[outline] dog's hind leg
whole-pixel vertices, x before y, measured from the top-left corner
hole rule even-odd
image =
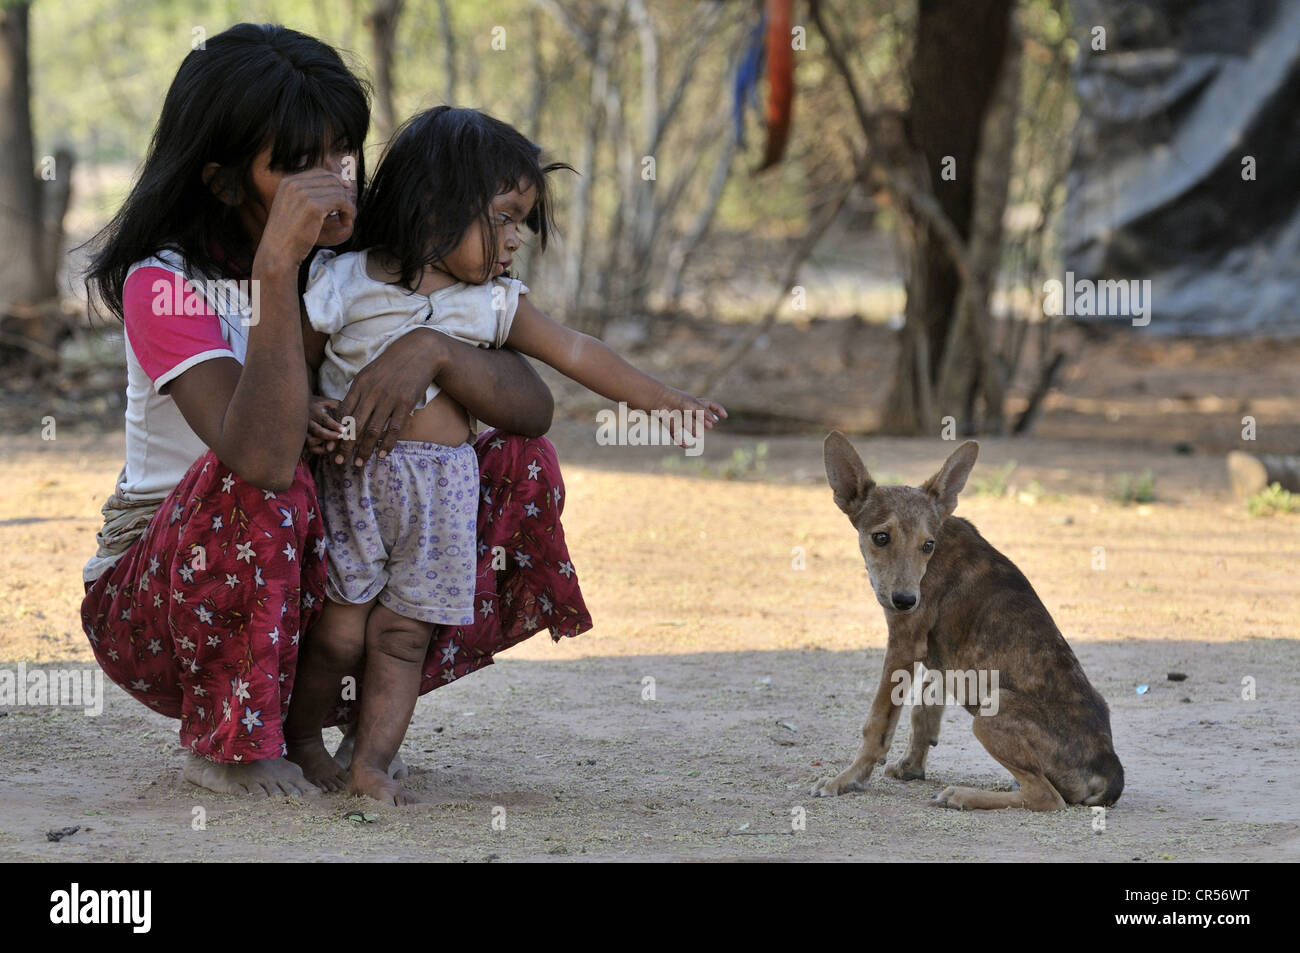
[[[955,786],[946,789],[931,800],[937,806],[966,810],[980,810],[1019,807],[1038,812],[1064,809],[1067,803],[1043,771],[1043,755],[1059,747],[1058,742],[1044,727],[1035,702],[1015,692],[1004,690],[999,693],[999,714],[991,716],[979,715],[974,716],[974,733],[991,756],[1010,772],[1019,784],[1019,790],[1002,792]]]
[[[931,747],[937,745],[944,709],[944,705],[927,705],[917,704],[912,707],[911,728],[908,751],[902,759],[887,766],[885,770],[886,776],[900,780],[925,780],[925,761]]]
[[[1023,773],[1009,768],[1020,785],[1019,790],[1005,791],[989,791],[977,788],[958,786],[951,786],[933,797],[930,802],[937,806],[961,810],[988,810],[1014,807],[1037,811],[1050,811],[1064,809],[1067,805],[1050,781],[1041,775]]]

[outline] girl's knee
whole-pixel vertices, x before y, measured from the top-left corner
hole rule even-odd
[[[407,618],[379,605],[372,611],[365,637],[366,653],[379,652],[405,662],[419,663],[424,660],[431,639],[433,624]]]
[[[557,453],[551,441],[545,437],[525,437],[515,434],[492,432],[479,449],[481,474],[494,481],[498,478],[507,477],[513,482],[539,484],[548,489],[563,486]]]
[[[351,670],[359,666],[364,653],[366,617],[350,611],[353,607],[327,602],[318,620],[306,634],[303,648],[312,653],[325,665],[332,669]]]
[[[545,471],[549,473],[558,474],[558,459],[556,450],[552,442],[545,436],[528,438],[519,438],[524,441],[522,449],[523,454],[535,458],[543,467]]]

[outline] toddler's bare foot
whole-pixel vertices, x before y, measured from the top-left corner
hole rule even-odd
[[[265,759],[251,762],[225,763],[213,762],[190,752],[184,770],[184,776],[190,783],[216,793],[249,795],[266,797],[284,795],[299,796],[320,794],[319,789],[308,781],[299,766],[284,758]]]
[[[302,741],[287,741],[287,759],[300,767],[307,780],[327,792],[334,793],[343,791],[346,786],[346,769],[330,756],[322,740],[319,737]]]
[[[355,744],[356,724],[347,726],[344,730],[344,736],[334,754],[334,759],[345,772],[350,768]],[[398,780],[403,780],[409,776],[409,770],[398,752],[394,757],[389,767],[388,773],[391,778]]]
[[[386,804],[394,806],[404,806],[419,803],[420,799],[406,790],[396,781],[378,769],[366,768],[354,765],[349,774],[347,789],[350,794],[367,796]]]

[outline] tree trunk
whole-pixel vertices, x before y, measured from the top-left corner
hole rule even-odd
[[[915,54],[911,71],[911,100],[908,121],[911,142],[922,158],[935,199],[964,242],[970,238],[977,160],[984,121],[1000,75],[1010,27],[1013,0],[919,0]],[[960,275],[940,236],[927,221],[916,223],[907,279],[906,325],[898,368],[882,422],[883,431],[895,433],[930,433],[941,424],[933,415],[931,386],[943,364],[961,285]]]
[[[39,202],[42,213],[43,244],[41,252],[42,270],[39,276],[41,284],[38,290],[41,298],[56,298],[60,296],[58,267],[63,255],[64,221],[71,203],[72,189],[72,174],[75,163],[73,154],[68,149],[59,149],[54,153],[53,178],[40,180]]]
[[[0,261],[0,312],[9,310],[13,304],[34,302],[43,296],[46,267],[38,182],[34,174],[34,149],[31,119],[28,50],[28,3],[17,3],[0,6],[0,241],[5,249]]]
[[[660,155],[666,132],[677,118],[688,88],[707,46],[725,21],[723,4],[710,4],[696,26],[692,41],[676,80],[667,97],[661,99],[658,92],[657,69],[645,65],[658,63],[658,43],[647,13],[638,25],[642,51],[642,155],[656,158],[656,182],[640,181],[640,167],[636,171],[636,214],[625,264],[627,274],[625,308],[635,313],[645,311],[666,231],[673,227],[674,213],[701,166],[697,161],[679,161],[683,155],[698,157],[716,137],[717,126],[708,123],[701,131],[701,147],[689,151],[679,146],[671,156]],[[681,168],[665,189],[658,183],[657,178],[675,167]],[[662,157],[674,159],[666,165],[659,162]],[[725,128],[725,116],[720,124]]]
[[[439,0],[439,8],[440,24],[443,35],[446,82],[445,102],[452,105],[456,104],[457,72],[456,67],[455,37],[451,17],[451,13],[449,0]]]
[[[658,188],[658,168],[653,179],[644,179],[642,164],[648,155],[658,164],[658,138],[660,134],[659,62],[658,39],[644,0],[630,0],[629,9],[639,45],[641,64],[640,91],[640,112],[641,130],[635,137],[643,153],[632,157],[628,197],[632,204],[632,219],[624,241],[628,254],[624,261],[625,282],[621,304],[630,311],[643,311],[647,297],[651,262],[651,246],[656,227],[655,219],[657,212],[655,193]]]
[[[392,72],[397,25],[403,6],[403,0],[376,0],[365,20],[371,32],[374,61],[374,111],[373,122],[381,140],[388,141],[397,125],[394,102],[394,82]]]
[[[594,305],[587,313],[586,332],[602,338],[611,314],[625,314],[629,311],[628,294],[632,259],[629,219],[636,199],[635,194],[638,179],[631,138],[626,132],[622,87],[617,73],[612,73],[606,97],[604,138],[611,144],[615,167],[614,184],[618,199],[603,241],[606,251],[602,264],[598,267],[599,279],[596,285]]]
[[[597,174],[597,161],[606,108],[610,66],[623,16],[621,11],[604,11],[595,33],[591,68],[589,110],[587,117],[578,177],[570,205],[570,240],[566,242],[563,279],[566,307],[566,324],[587,331],[592,318],[583,311],[585,278],[583,271],[586,249],[591,234],[592,186]]]
[[[1001,433],[1003,426],[1003,405],[1006,381],[993,344],[993,326],[989,306],[998,272],[1002,248],[1002,223],[1006,206],[1015,142],[1015,122],[1020,89],[1021,45],[1019,33],[1013,26],[995,92],[985,116],[975,171],[975,186],[968,244],[969,274],[959,294],[956,317],[951,327],[939,376],[935,382],[937,411],[941,417],[953,416],[962,434]],[[976,421],[976,396],[983,398],[983,420]]]
[[[532,48],[531,63],[531,97],[524,124],[524,130],[532,142],[540,144],[542,140],[542,114],[546,104],[550,81],[543,46],[543,17],[537,8],[533,7],[530,12],[530,28]],[[517,272],[529,286],[534,284],[539,270],[535,244],[525,243],[519,250],[522,259]]]

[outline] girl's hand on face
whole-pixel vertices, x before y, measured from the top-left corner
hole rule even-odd
[[[352,188],[342,175],[320,168],[313,168],[302,172],[286,175],[280,181],[271,205],[256,257],[269,265],[295,271],[312,251],[327,222],[336,222],[341,230],[345,229],[350,233],[356,212]]]
[[[332,452],[345,433],[336,415],[339,402],[333,399],[314,395],[309,400],[309,417],[307,433],[307,450],[313,454]]]

